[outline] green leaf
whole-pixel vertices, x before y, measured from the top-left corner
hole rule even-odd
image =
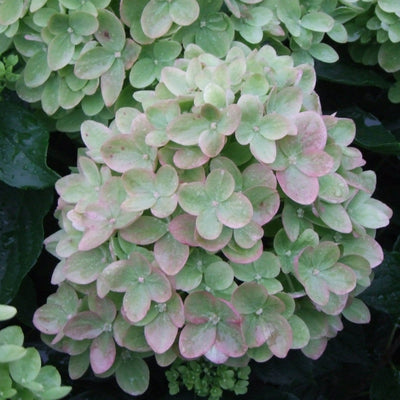
[[[69,386],[62,386],[58,387],[53,387],[46,390],[44,394],[41,395],[42,399],[45,400],[55,400],[63,398],[70,392],[72,388]]]
[[[400,371],[393,368],[386,367],[379,370],[374,377],[370,389],[370,400],[382,400],[395,399],[400,397]]]
[[[384,127],[384,125],[373,115],[357,107],[352,107],[341,110],[339,114],[341,116],[346,116],[353,119],[357,127],[356,144],[366,149],[385,154],[391,154],[400,155],[400,143],[392,133]]]
[[[12,318],[16,315],[17,311],[15,307],[6,305],[0,304],[0,321],[4,321]]]
[[[24,357],[10,363],[9,368],[10,374],[13,379],[19,384],[23,385],[27,382],[33,381],[38,375],[40,371],[41,365],[41,359],[38,351],[34,348],[28,348],[25,353]]]
[[[7,363],[12,362],[16,360],[18,360],[25,356],[27,350],[23,347],[12,344],[3,344],[5,345],[0,345],[0,363]]]
[[[18,346],[23,346],[24,340],[24,336],[22,330],[19,326],[8,326],[0,331],[0,345],[5,344],[12,344]]]
[[[2,102],[0,109],[0,180],[11,186],[19,188],[33,188],[42,189],[53,185],[58,176],[55,172],[48,168],[45,162],[49,135],[43,123],[30,111],[17,104],[10,102]]]
[[[52,190],[43,190],[39,191],[29,190],[19,190],[8,186],[0,182],[0,220],[3,222],[0,226],[0,303],[6,303],[12,300],[16,293],[23,278],[35,263],[42,249],[43,235],[43,229],[42,222],[43,218],[47,213],[52,202]]]
[[[342,59],[330,65],[323,62],[317,61],[314,63],[318,78],[332,82],[355,86],[373,86],[385,89],[390,88],[390,83],[387,79],[386,76],[370,68],[370,67],[359,64],[349,63]]]
[[[400,316],[400,311],[398,305],[400,301],[400,271],[398,267],[400,260],[400,252],[393,251],[386,253],[384,260],[380,266],[374,269],[375,276],[370,287],[360,296],[367,305],[376,309],[392,315],[396,317]]]

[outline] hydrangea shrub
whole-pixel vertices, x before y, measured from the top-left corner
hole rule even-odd
[[[371,196],[375,188],[375,173],[362,168],[365,163],[359,151],[351,145],[356,131],[352,120],[322,114],[318,97],[314,91],[315,71],[307,63],[295,66],[291,57],[281,56],[268,44],[255,51],[244,45],[233,45],[224,58],[218,58],[192,43],[174,65],[161,68],[159,82],[154,88],[135,92],[136,107],[121,107],[109,126],[89,120],[82,124],[82,138],[86,147],[79,151],[78,168],[57,182],[56,188],[60,197],[56,213],[61,229],[46,240],[47,247],[60,260],[51,281],[60,287],[35,314],[34,323],[50,346],[71,355],[69,368],[72,378],[79,378],[89,366],[97,376],[115,375],[121,389],[133,395],[142,394],[148,386],[149,372],[145,359],[153,355],[161,366],[169,366],[175,359],[194,360],[203,357],[215,364],[246,366],[249,361],[266,362],[273,356],[283,358],[292,349],[299,349],[310,358],[317,359],[323,352],[329,339],[342,329],[342,317],[356,323],[368,323],[370,316],[367,307],[356,296],[369,286],[373,268],[382,261],[383,253],[374,236],[375,230],[388,224],[392,210]]]

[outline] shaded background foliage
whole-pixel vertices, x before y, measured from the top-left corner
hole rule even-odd
[[[375,277],[370,288],[360,296],[372,310],[371,324],[360,326],[345,322],[345,329],[329,342],[327,349],[320,359],[312,361],[297,351],[291,351],[286,359],[273,359],[263,364],[253,364],[248,393],[242,397],[251,400],[298,400],[349,399],[394,400],[400,398],[400,364],[399,355],[400,337],[398,326],[400,319],[400,199],[397,195],[400,191],[400,119],[399,106],[388,102],[387,90],[391,83],[391,77],[380,70],[354,64],[347,55],[345,47],[335,46],[340,55],[340,61],[332,65],[316,63],[318,82],[316,91],[320,96],[324,114],[336,112],[338,116],[353,118],[358,126],[355,145],[361,149],[367,162],[367,168],[376,171],[378,184],[375,197],[390,206],[394,212],[390,227],[378,231],[377,240],[385,250],[386,259],[375,271]],[[42,250],[43,238],[56,230],[56,223],[52,215],[55,205],[52,187],[58,174],[62,176],[69,172],[68,166],[76,164],[76,149],[80,142],[71,135],[59,134],[43,114],[31,110],[10,92],[3,92],[0,113],[0,303],[10,303],[20,309],[16,321],[24,326],[27,343],[39,349],[44,360],[58,367],[65,384],[73,384],[73,390],[68,397],[73,400],[86,400],[127,399],[132,398],[119,390],[113,378],[100,380],[89,374],[75,383],[68,378],[66,356],[53,351],[43,344],[31,323],[33,313],[54,290],[49,283],[56,260]],[[169,393],[164,371],[154,363],[150,363],[151,380],[148,392],[137,399],[194,399],[194,393],[184,392],[172,397]],[[224,394],[224,399],[234,398],[232,394]]]

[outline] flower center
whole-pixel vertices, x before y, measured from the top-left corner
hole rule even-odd
[[[210,322],[214,325],[218,324],[219,320],[220,322],[220,317],[215,314],[212,314],[209,318],[209,322]]]

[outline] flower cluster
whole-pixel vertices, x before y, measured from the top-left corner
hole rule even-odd
[[[384,43],[374,54],[374,64],[378,55],[380,65],[388,72],[397,72],[399,67],[397,58],[390,56],[398,50],[398,2],[394,0],[357,1],[333,0],[306,2],[299,0],[193,0],[124,0],[112,2],[108,0],[0,0],[0,55],[9,50],[16,50],[21,57],[19,68],[21,73],[16,85],[17,94],[27,102],[38,103],[45,112],[57,120],[57,129],[66,132],[78,131],[81,123],[90,117],[104,123],[113,118],[115,110],[130,103],[132,89],[124,84],[127,77],[134,89],[142,89],[159,80],[164,67],[171,66],[189,44],[196,44],[206,52],[221,58],[226,56],[235,37],[253,46],[268,41],[292,55],[296,64],[313,63],[314,58],[326,62],[336,62],[339,56],[332,47],[323,41],[326,36],[338,43],[352,42],[363,43],[371,41],[371,36],[376,30],[378,43]],[[391,95],[392,101],[398,101],[398,84]],[[362,59],[358,45],[353,52],[356,59]],[[372,16],[365,25],[365,14]],[[376,7],[376,14],[369,12]]]
[[[56,213],[61,229],[46,240],[47,247],[60,260],[51,281],[60,287],[35,314],[34,323],[50,346],[71,355],[69,369],[72,378],[83,376],[89,365],[97,376],[115,376],[123,391],[135,395],[143,393],[148,385],[149,371],[144,358],[154,355],[160,366],[168,366],[176,359],[191,360],[203,357],[216,364],[244,366],[252,359],[262,363],[274,356],[284,358],[291,349],[300,349],[306,356],[316,359],[322,354],[329,339],[342,329],[342,317],[356,323],[369,322],[369,310],[356,296],[369,286],[373,268],[382,261],[383,253],[374,236],[375,229],[388,225],[392,210],[371,196],[375,188],[375,173],[361,169],[365,163],[359,151],[350,146],[356,132],[353,121],[331,115],[322,115],[318,97],[314,91],[315,73],[309,64],[294,65],[293,58],[278,55],[270,45],[253,51],[243,44],[229,48],[225,57],[219,58],[195,44],[186,45],[184,57],[161,69],[159,82],[154,89],[134,92],[137,107],[120,107],[109,126],[89,120],[82,124],[81,135],[86,148],[79,150],[78,169],[57,181],[56,188],[60,197]],[[163,12],[164,25],[144,26],[144,34],[155,37],[172,28],[181,16],[177,1],[165,2]],[[155,7],[163,3],[151,0],[143,9],[142,18]],[[194,15],[198,12],[194,1],[183,1]]]

